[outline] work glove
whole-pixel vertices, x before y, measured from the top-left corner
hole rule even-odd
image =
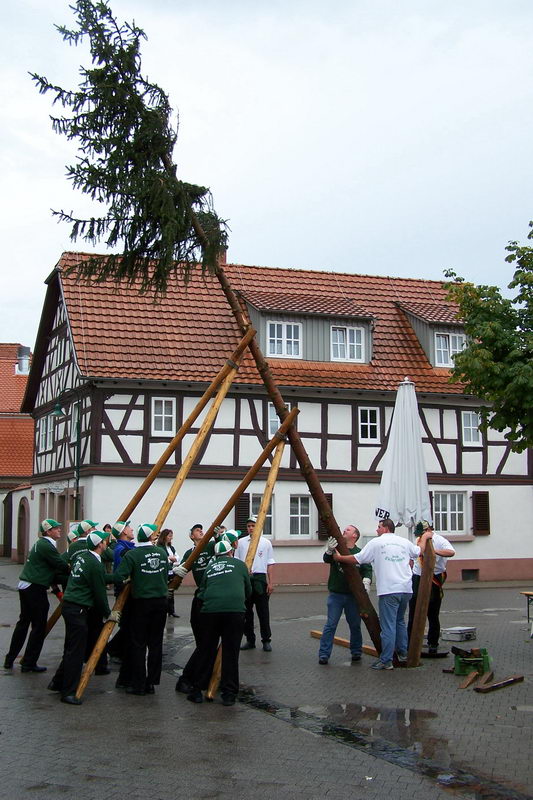
[[[329,555],[333,554],[333,553],[336,549],[338,545],[337,539],[334,537],[329,537],[327,541],[326,553]]]
[[[106,622],[110,621],[118,624],[120,621],[121,615],[121,611],[113,609],[110,613],[108,618],[107,618]]]
[[[180,564],[181,565],[176,565],[172,568],[172,572],[176,575],[183,579],[187,574],[189,571],[185,566]]]
[[[367,593],[369,593],[371,584],[371,579],[367,577],[364,577],[362,580],[364,587]]]

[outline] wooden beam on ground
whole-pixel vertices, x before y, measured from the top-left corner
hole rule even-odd
[[[498,681],[491,684],[475,687],[474,690],[479,693],[488,693],[507,686],[512,685],[516,683],[523,682],[525,676],[521,675],[515,675]]]
[[[461,689],[466,689],[476,681],[479,677],[480,673],[476,670],[472,670],[461,683],[458,688]]]
[[[420,654],[422,649],[424,632],[426,622],[430,596],[435,562],[435,553],[431,539],[427,539],[422,564],[422,570],[418,590],[414,618],[410,636],[407,663],[407,667],[418,667],[420,663]]]
[[[478,687],[483,686],[488,684],[492,681],[494,677],[494,673],[493,671],[489,671],[489,672],[484,673],[481,677],[478,683]]]
[[[377,649],[372,646],[366,645],[362,645],[362,652],[366,654],[374,657],[378,657],[378,653]],[[348,639],[337,636],[334,636],[333,643],[341,646],[349,649],[350,644]],[[322,635],[322,632],[318,630],[311,630],[309,635],[313,638],[320,639]]]

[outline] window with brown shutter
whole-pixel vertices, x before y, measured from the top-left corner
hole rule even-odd
[[[322,540],[326,540],[329,535],[325,525],[321,519],[319,519],[318,532],[318,539]],[[332,501],[333,495],[330,493],[326,493],[325,496],[329,504],[331,509],[333,509],[333,505]]]
[[[250,514],[250,493],[242,493],[235,506],[235,529],[241,531],[243,535],[246,535],[246,524]]]
[[[490,534],[489,491],[474,491],[472,494],[472,507],[473,529],[473,534],[477,536]]]

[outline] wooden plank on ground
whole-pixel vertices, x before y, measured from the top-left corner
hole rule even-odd
[[[378,653],[376,649],[372,646],[368,645],[362,645],[362,652],[366,654],[374,657],[378,657]],[[348,648],[349,646],[349,640],[343,637],[335,636],[333,640],[334,644]],[[309,635],[313,638],[320,639],[322,635],[322,632],[317,630],[311,630]]]
[[[517,683],[521,682],[525,679],[523,675],[514,675],[491,684],[486,685],[477,687],[474,688],[474,691],[481,693],[486,693]]]
[[[472,670],[458,687],[460,689],[466,689],[471,685],[477,680],[479,676],[479,672],[476,670]]]
[[[493,679],[494,678],[494,674],[493,670],[488,672],[484,673],[481,677],[478,683],[478,687],[481,686],[489,684]]]

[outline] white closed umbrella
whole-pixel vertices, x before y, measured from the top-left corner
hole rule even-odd
[[[421,424],[419,416],[414,383],[407,378],[399,384],[389,435],[388,445],[383,461],[383,469],[376,510],[376,518],[391,518],[395,524],[404,524],[412,536],[417,523],[424,519],[432,522],[430,499],[422,446]]]

